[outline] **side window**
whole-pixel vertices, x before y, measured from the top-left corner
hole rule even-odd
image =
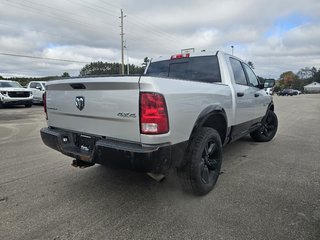
[[[256,76],[253,71],[248,65],[244,64],[243,65],[244,67],[248,77],[249,85],[255,87],[257,87],[259,83]]]
[[[242,66],[240,61],[237,60],[233,58],[230,58],[230,61],[233,72],[234,77],[236,84],[247,85],[247,82],[245,74]]]
[[[42,84],[38,83],[36,84],[36,88],[42,89],[41,85]]]
[[[34,82],[30,84],[30,88],[36,88],[36,84],[38,83],[34,83]]]

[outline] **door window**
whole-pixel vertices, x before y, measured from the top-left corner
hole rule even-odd
[[[30,86],[30,88],[36,88],[36,84],[38,83],[31,83]]]
[[[37,83],[36,86],[37,89],[41,90],[42,88],[41,84],[39,83]]]
[[[250,86],[257,87],[259,83],[256,76],[252,70],[248,65],[244,64],[243,65],[247,74],[248,79],[249,83]]]
[[[248,85],[247,84],[246,76],[240,61],[237,60],[233,58],[230,58],[230,61],[233,72],[234,77],[236,84],[244,85]]]

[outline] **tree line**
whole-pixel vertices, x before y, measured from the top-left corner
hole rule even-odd
[[[302,91],[304,90],[304,86],[309,84],[313,82],[319,82],[320,84],[320,68],[318,69],[314,67],[307,67],[300,69],[296,74],[292,71],[287,71],[282,73],[276,83],[274,90],[277,92],[286,88],[290,88],[295,89]],[[258,77],[258,78],[263,79],[265,78]]]
[[[279,77],[276,82],[275,91],[279,91],[285,88],[291,88],[303,91],[303,87],[308,84],[314,82],[320,82],[320,68],[318,69],[314,67],[306,67],[301,69],[296,73],[292,71],[287,71],[282,73]],[[92,62],[86,65],[81,69],[79,73],[78,77],[97,75],[116,75],[121,73],[121,64],[115,62],[111,63],[99,61],[97,62]],[[62,79],[70,77],[69,72],[64,72],[61,76],[34,77],[18,77],[4,78],[0,75],[0,79],[5,79],[17,81],[23,86],[27,85],[31,81],[46,81]],[[129,65],[129,74],[143,74],[146,66],[149,61],[150,60],[146,57],[140,67],[133,64],[125,65],[125,74],[127,74],[127,69]],[[250,67],[254,68],[253,64],[254,63],[250,62]],[[261,81],[266,79],[258,76]]]
[[[121,72],[121,66],[123,66],[119,63],[111,63],[99,61],[97,62],[93,62],[84,66],[80,71],[80,76],[97,75],[113,75],[120,74]],[[132,64],[128,64],[128,65],[124,65],[125,73],[126,74],[128,70],[128,66],[129,66],[129,73],[132,74],[143,74],[144,70],[144,67],[140,67]]]
[[[59,79],[62,79],[70,77],[70,75],[66,72],[59,76],[55,76],[37,77],[15,77],[5,78],[1,76],[0,75],[0,80],[10,80],[19,82],[22,86],[26,86],[30,81],[47,81]]]
[[[96,75],[116,75],[121,73],[121,63],[111,63],[99,61],[97,62],[91,62],[91,63],[84,66],[80,71],[78,76],[80,77]],[[30,81],[44,81],[57,80],[66,78],[70,77],[70,76],[68,72],[64,72],[62,75],[58,76],[36,77],[15,77],[5,78],[1,76],[0,75],[0,79],[11,80],[19,82],[22,86],[26,86]],[[132,74],[143,74],[145,68],[149,59],[145,57],[144,61],[141,66],[137,66],[133,64],[125,64],[124,69],[125,67],[125,74],[127,74],[127,69],[129,65],[129,73]]]

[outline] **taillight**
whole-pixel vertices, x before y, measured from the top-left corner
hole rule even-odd
[[[140,93],[140,130],[142,134],[163,134],[169,132],[169,125],[167,109],[165,100],[163,95],[156,93]]]
[[[43,101],[44,111],[46,115],[46,120],[48,120],[47,109],[46,96],[46,92],[44,92],[43,95]]]
[[[185,53],[187,54],[178,54],[171,56],[171,60],[175,59],[188,58],[190,57],[190,53]]]

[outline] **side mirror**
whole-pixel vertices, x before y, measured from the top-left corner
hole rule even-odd
[[[36,90],[37,89],[41,91],[42,89],[42,87],[40,86],[36,86]]]
[[[267,80],[264,85],[266,89],[267,88],[271,88],[275,86],[275,80],[271,79],[269,80]]]
[[[258,81],[259,83],[256,87],[260,89],[264,89],[265,79],[260,79],[259,77]]]

